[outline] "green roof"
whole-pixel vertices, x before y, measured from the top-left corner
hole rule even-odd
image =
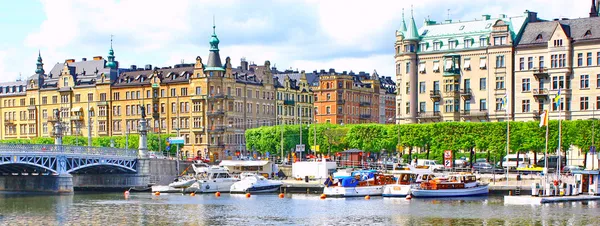
[[[221,67],[207,67],[203,70],[208,71],[225,71],[225,69]]]

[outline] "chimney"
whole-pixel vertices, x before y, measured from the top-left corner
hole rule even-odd
[[[527,17],[529,23],[530,22],[536,22],[538,21],[537,16],[537,12],[533,12],[526,10],[525,13]]]
[[[243,58],[241,58],[241,64],[240,62],[241,68],[243,71],[247,71],[249,67],[247,66],[249,66],[248,61],[247,62],[245,57]]]
[[[482,20],[485,20],[483,21],[488,20],[489,20],[491,16],[489,15],[485,14],[483,15],[482,16]]]
[[[504,14],[499,14],[498,18],[501,19],[506,18],[506,15]]]
[[[146,64],[144,69],[147,70],[152,70],[152,65],[150,64]]]
[[[87,58],[82,58],[82,61],[87,61]]]
[[[329,73],[333,74],[334,72],[335,74],[335,69],[331,68],[329,69]]]
[[[452,23],[452,20],[450,19],[448,19],[444,21],[446,22],[444,23],[448,24]]]
[[[103,57],[101,56],[95,56],[94,55],[93,60],[103,60]]]
[[[590,18],[593,17],[598,17],[598,1],[596,0],[592,0],[592,4],[591,9],[589,14]]]
[[[137,66],[136,65],[132,65],[131,64],[130,69],[133,71],[137,70]]]
[[[67,59],[66,62],[69,63],[74,63],[75,61],[75,59]]]

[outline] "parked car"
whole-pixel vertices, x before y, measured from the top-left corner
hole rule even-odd
[[[500,168],[494,166],[486,162],[477,162],[473,164],[472,172],[477,173],[488,174],[495,173],[503,173],[504,170]]]
[[[509,154],[502,159],[502,163],[501,163],[503,168],[509,167],[511,169],[515,169],[519,167],[525,167],[529,166],[530,162],[530,158],[525,154],[519,154],[518,160],[517,158],[517,154]]]
[[[478,160],[477,158],[475,162],[478,163],[487,163],[487,159],[483,158],[478,158]]]
[[[548,156],[548,166],[546,166],[550,169],[552,169],[556,170],[558,165],[558,156]],[[538,161],[536,164],[537,166],[544,167],[545,165],[545,158],[542,156]],[[561,163],[561,167],[565,168],[567,160],[565,156],[561,156],[561,160],[560,158]]]
[[[584,168],[585,167],[574,165],[567,165],[569,166],[565,166],[562,170],[562,173],[572,173],[574,171],[579,170],[583,170]]]
[[[442,171],[444,168],[444,166],[438,163],[434,160],[418,159],[417,161],[417,165],[420,166],[429,166],[430,169],[435,172],[440,171]]]

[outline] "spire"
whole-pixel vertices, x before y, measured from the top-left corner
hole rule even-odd
[[[410,20],[408,29],[405,35],[404,41],[405,40],[418,41],[420,38],[418,32],[418,31],[414,18],[412,6],[411,7],[411,18]]]
[[[407,30],[407,28],[405,20],[404,11],[404,7],[402,10],[402,23],[401,32],[405,33]]]
[[[43,64],[41,55],[41,51],[39,49],[38,51],[38,56],[37,60],[35,73],[38,74],[44,74],[45,72],[43,68]]]
[[[108,63],[107,61],[106,66],[112,69],[116,69],[117,65],[115,61],[114,60],[115,58],[113,49],[112,45],[113,41],[113,35],[111,35],[110,44],[110,49],[108,55]]]
[[[220,58],[218,45],[220,42],[216,34],[216,27],[214,17],[213,15],[213,33],[209,42],[210,46],[209,52],[210,51],[208,60],[207,65],[207,71],[210,70],[221,70],[223,66],[222,65]]]
[[[596,4],[596,0],[592,0],[592,4],[591,8],[590,13],[589,12],[590,17],[598,17],[598,10]]]

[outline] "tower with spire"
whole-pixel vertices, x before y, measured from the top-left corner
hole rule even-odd
[[[210,39],[209,43],[210,45],[208,61],[206,67],[205,71],[224,71],[223,65],[222,65],[220,57],[219,50],[218,46],[220,42],[216,34],[216,28],[214,20],[214,16],[213,19],[213,33]]]
[[[106,63],[106,67],[113,69],[116,69],[117,67],[117,63],[113,60],[115,59],[114,52],[112,44],[113,42],[112,36],[111,34],[110,45],[110,49],[108,55],[108,62]]]
[[[45,71],[43,68],[43,62],[40,51],[38,51],[38,56],[36,64],[35,74],[34,74],[27,79],[28,87],[29,90],[32,90],[37,89],[43,84],[45,75]]]
[[[417,61],[418,57],[417,54],[420,38],[414,17],[413,11],[411,5],[411,17],[409,21],[408,28],[404,18],[404,11],[402,14],[403,16],[401,28],[397,31],[395,47],[396,53],[395,55],[397,84],[400,86],[407,85],[409,89],[408,99],[399,94],[397,98],[398,103],[404,102],[409,105],[409,115],[402,118],[410,119],[411,123],[417,123],[418,97],[418,84]],[[400,110],[396,112],[400,115]]]
[[[41,51],[39,51],[38,54],[38,56],[36,64],[36,68],[35,73],[39,75],[43,75],[45,72],[43,68],[43,64],[44,66],[41,55]]]

